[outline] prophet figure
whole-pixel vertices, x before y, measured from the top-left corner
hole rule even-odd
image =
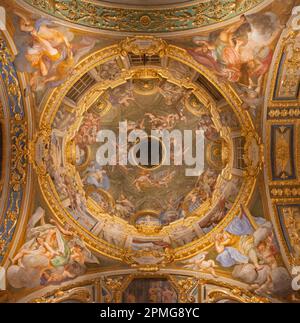
[[[49,224],[45,222],[45,211],[39,206],[28,222],[26,237],[26,241],[16,255],[11,260],[11,264],[7,271],[7,277],[9,282],[12,287],[17,288],[25,287],[30,288],[51,283],[64,281],[66,279],[74,278],[80,274],[85,273],[85,263],[99,263],[98,259],[88,250],[82,241],[66,228],[62,227],[54,221]]]

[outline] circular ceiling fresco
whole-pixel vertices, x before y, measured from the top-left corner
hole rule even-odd
[[[77,228],[80,236],[95,250],[110,257],[138,263],[145,262],[145,252],[158,263],[167,262],[173,259],[182,259],[208,247],[212,242],[213,235],[226,226],[239,211],[241,203],[246,204],[251,197],[260,160],[259,140],[248,113],[243,110],[241,104],[230,86],[217,83],[216,78],[200,66],[184,51],[154,38],[129,39],[91,55],[77,66],[77,72],[69,81],[53,90],[43,105],[39,132],[32,147],[32,158],[39,175],[39,183],[47,203],[59,220]],[[142,149],[148,153],[146,162],[140,159]],[[118,152],[122,151],[127,156],[124,164]],[[157,144],[158,150],[149,145],[150,139]],[[162,137],[164,133],[171,134],[169,141]],[[251,145],[251,152],[246,151]]]
[[[217,179],[222,167],[221,152],[222,141],[209,114],[201,103],[192,95],[184,99],[190,92],[161,78],[152,79],[134,79],[104,93],[100,98],[104,101],[108,98],[110,107],[102,113],[97,113],[97,105],[93,105],[86,113],[74,137],[76,165],[82,183],[91,193],[90,197],[107,212],[126,220],[130,223],[163,226],[175,221],[197,209],[207,201],[212,195]],[[140,139],[140,148],[136,144],[137,139],[127,145],[126,154],[134,163],[121,165],[118,160],[112,165],[101,167],[101,157],[98,153],[101,145],[97,140],[97,131],[104,130],[113,130],[116,135],[120,136],[119,123],[126,125],[126,136],[136,130],[145,130],[145,137]],[[189,147],[182,147],[182,134],[187,132],[193,133],[201,127],[205,127],[204,138],[204,145],[199,146],[199,160],[203,155],[205,163],[199,172],[203,178],[207,178],[207,183],[200,181],[199,176],[186,176],[186,167],[181,161],[185,151]],[[148,152],[148,142],[151,137],[152,130],[165,129],[171,133],[176,129],[180,142],[171,144],[171,138],[166,145],[157,137],[158,150],[155,156],[155,150]],[[150,162],[135,165],[135,160],[139,155],[138,147],[142,151],[146,149]],[[167,145],[171,150],[167,163],[166,159]],[[174,157],[174,150],[180,146],[179,155]],[[156,163],[151,165],[151,157],[158,157]],[[195,138],[191,138],[191,147],[195,142]],[[192,103],[197,109],[193,114]],[[175,165],[176,158],[180,157],[180,161]],[[96,130],[91,134],[91,126]],[[201,112],[201,121],[198,120]],[[126,98],[123,93],[128,93]]]

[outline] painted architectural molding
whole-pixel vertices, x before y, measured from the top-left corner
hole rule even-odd
[[[137,33],[172,33],[182,31],[193,30],[219,23],[229,20],[270,2],[263,0],[244,0],[237,2],[232,0],[220,1],[197,1],[192,4],[181,5],[146,9],[112,5],[103,4],[96,1],[90,1],[87,6],[85,1],[77,0],[53,1],[49,2],[45,0],[22,0],[18,3],[23,3],[53,17],[77,24],[80,26],[89,27],[94,29],[118,32]]]
[[[4,207],[1,211],[0,242],[1,247],[0,258],[0,264],[7,256],[10,248],[13,242],[13,237],[18,224],[19,218],[23,211],[23,201],[25,194],[25,190],[27,178],[28,156],[28,132],[26,116],[24,109],[23,100],[17,72],[13,64],[13,55],[8,47],[4,36],[0,32],[0,52],[1,90],[4,91],[0,103],[2,108],[7,110],[5,113],[2,111],[4,125],[3,130],[8,129],[9,138],[4,142],[8,145],[9,157],[10,161],[8,169],[2,171],[9,172],[9,177],[8,181],[3,183],[3,187],[7,185],[8,190],[3,190],[6,194],[4,205]]]
[[[275,223],[276,223],[282,249],[285,255],[286,262],[292,271],[293,266],[298,265],[300,260],[297,246],[299,241],[298,222],[300,206],[299,183],[300,170],[299,157],[299,137],[300,131],[299,124],[300,92],[299,94],[300,84],[299,64],[300,36],[298,25],[300,18],[299,11],[300,7],[295,7],[292,11],[292,15],[284,31],[278,44],[273,62],[273,71],[269,74],[268,88],[268,95],[265,102],[265,109],[266,117],[264,124],[266,143],[265,157],[268,162],[264,172],[267,179],[271,211]]]

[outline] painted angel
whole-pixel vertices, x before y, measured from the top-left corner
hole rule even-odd
[[[16,288],[29,287],[35,287],[42,284],[47,284],[53,282],[63,281],[64,279],[78,277],[79,271],[75,269],[78,268],[82,274],[85,270],[85,263],[98,263],[98,260],[91,253],[80,239],[72,232],[67,228],[61,226],[53,220],[50,224],[45,222],[45,211],[39,206],[30,219],[27,226],[26,241],[15,256],[11,260],[11,265],[8,269],[7,274],[8,280],[11,285]]]
[[[82,179],[84,183],[86,183],[90,185],[94,185],[97,188],[101,188],[105,190],[109,190],[110,184],[109,178],[106,171],[102,167],[97,164],[99,163],[93,163],[93,164],[89,166],[86,170],[84,175]]]
[[[80,58],[91,50],[95,45],[95,40],[88,38],[83,38],[79,41],[73,44],[74,34],[70,32],[65,28],[59,27],[49,20],[42,18],[35,21],[27,17],[22,12],[15,12],[19,19],[19,30],[27,35],[22,37],[22,43],[18,43],[19,39],[15,42],[18,44],[19,53],[16,58],[15,63],[18,69],[23,72],[28,72],[32,73],[30,84],[34,91],[39,91],[44,89],[46,85],[54,87],[62,83],[70,74],[73,68]]]
[[[139,177],[134,180],[132,184],[136,187],[136,189],[140,192],[142,191],[144,187],[150,187],[154,185],[155,185],[155,183],[152,178],[150,174],[144,173],[142,173]]]
[[[215,277],[217,277],[215,270],[215,269],[217,266],[214,260],[206,260],[206,255],[207,257],[208,252],[203,252],[185,261],[184,260],[185,265],[184,268],[190,269],[192,270],[204,272],[208,272],[209,273]]]
[[[126,83],[125,85],[118,87],[110,91],[110,101],[112,105],[119,105],[126,108],[129,107],[131,102],[135,100],[134,99],[133,87],[131,83]]]
[[[122,217],[126,218],[135,211],[135,207],[131,201],[127,199],[125,195],[123,194],[122,193],[120,197],[116,202],[116,208],[117,210],[121,216]]]
[[[247,22],[245,16],[241,16],[240,20],[232,25],[224,29],[217,35],[211,34],[209,38],[205,39],[198,36],[194,37],[194,43],[199,46],[195,49],[189,49],[188,52],[193,56],[195,60],[212,70],[218,75],[227,79],[232,82],[238,82],[241,76],[241,71],[242,63],[239,49],[247,44],[247,31],[249,31],[250,26]]]

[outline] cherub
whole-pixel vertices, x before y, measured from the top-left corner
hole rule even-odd
[[[169,114],[165,116],[156,116],[151,113],[146,113],[145,116],[147,116],[150,120],[151,125],[159,130],[167,129],[168,130],[173,128],[177,121],[182,119],[182,117],[177,114]]]
[[[142,130],[144,129],[144,125],[145,119],[142,119],[139,123],[135,121],[128,121],[127,124],[127,131],[136,130]]]
[[[147,186],[152,186],[154,183],[152,179],[151,180],[151,175],[146,173],[143,173],[143,174],[136,179],[135,179],[133,183],[139,192],[140,192],[144,189],[141,188],[146,185]]]
[[[150,119],[151,126],[157,128],[159,130],[164,130],[162,129],[166,128],[167,124],[164,118],[159,116],[155,116],[155,115],[151,113],[147,113],[144,115]]]
[[[120,197],[117,201],[117,203],[121,204],[126,207],[134,209],[135,207],[132,203],[132,202],[128,200],[124,194],[122,193]]]
[[[215,277],[217,277],[215,270],[215,269],[217,266],[214,260],[205,260],[206,256],[207,256],[208,252],[204,252],[200,254],[199,254],[188,260],[184,261],[185,264],[187,264],[183,267],[185,268],[198,271],[207,272],[214,276]]]
[[[169,173],[161,179],[158,180],[157,183],[158,186],[163,186],[167,187],[169,183],[174,177],[176,172],[174,171]]]
[[[110,94],[110,100],[112,104],[118,104],[122,106],[120,107],[125,107],[125,108],[129,107],[130,103],[135,100],[133,90],[132,84],[128,83],[126,85],[113,89]]]
[[[100,187],[104,177],[105,174],[106,176],[106,171],[103,169],[96,169],[96,170],[92,172],[88,172],[82,177],[83,182],[88,182],[88,183],[96,186],[97,188]]]
[[[121,216],[126,217],[132,212],[135,210],[135,207],[132,202],[128,200],[124,194],[122,193],[120,197],[116,202],[116,209],[120,212]]]

